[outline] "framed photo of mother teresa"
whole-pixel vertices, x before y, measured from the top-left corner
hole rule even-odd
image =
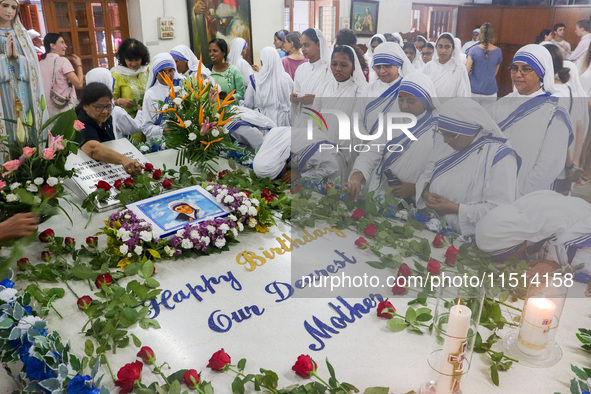
[[[250,0],[186,0],[188,8],[191,48],[198,58],[202,56],[203,61],[206,66],[211,67],[211,60],[209,56],[209,42],[215,38],[219,38],[224,39],[227,43],[229,48],[232,39],[238,37],[243,38],[247,43],[247,51],[244,59],[252,64],[252,48]]]
[[[361,0],[351,0],[351,14],[350,19],[351,29],[360,37],[369,37],[375,35],[377,32],[379,1]]]
[[[208,219],[225,216],[229,214],[230,210],[224,206],[218,203],[212,195],[199,185],[189,187],[136,202],[127,205],[128,209],[132,210],[138,217],[145,220],[152,225],[154,233],[160,237],[165,237],[174,233],[188,224],[192,225]]]

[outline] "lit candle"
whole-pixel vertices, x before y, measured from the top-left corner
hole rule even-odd
[[[524,309],[523,314],[522,323],[519,332],[517,346],[523,352],[529,355],[537,355],[546,348],[548,340],[548,334],[554,315],[556,304],[551,300],[544,298],[529,298]]]
[[[472,313],[470,309],[464,305],[460,305],[458,300],[458,305],[453,306],[450,310],[444,345],[443,352],[439,374],[437,382],[436,394],[443,394],[456,393],[460,388],[460,382],[463,372],[463,362],[465,358],[467,343],[467,336]]]

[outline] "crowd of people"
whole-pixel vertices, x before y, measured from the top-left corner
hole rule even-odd
[[[590,51],[591,37],[589,20],[578,21],[574,30],[581,39],[574,51],[564,39],[565,24],[559,24],[541,33],[537,43],[524,46],[515,53],[509,70],[499,70],[503,52],[495,44],[493,26],[486,22],[474,30],[473,40],[463,45],[451,32],[441,33],[433,43],[420,35],[405,43],[399,33],[374,35],[363,52],[352,29],[342,29],[331,46],[321,31],[312,27],[301,32],[276,31],[272,44],[260,52],[261,66],[253,66],[244,58],[249,44],[242,38],[212,39],[207,50],[211,64],[199,68],[199,61],[191,49],[183,44],[152,57],[144,44],[130,37],[118,47],[116,66],[110,70],[96,68],[83,75],[79,56],[65,57],[64,36],[48,32],[40,48],[38,33],[24,30],[17,17],[19,5],[16,0],[0,1],[0,49],[0,88],[2,95],[2,119],[14,118],[32,110],[35,122],[74,107],[85,127],[80,149],[94,159],[122,165],[130,175],[142,169],[144,165],[106,147],[102,142],[125,137],[143,139],[161,136],[167,131],[159,107],[169,102],[167,78],[180,88],[182,79],[199,72],[224,93],[234,92],[236,120],[230,126],[231,136],[254,152],[253,170],[258,176],[292,181],[300,179],[316,182],[340,182],[354,199],[369,191],[379,199],[389,193],[443,220],[455,231],[484,241],[487,251],[507,257],[504,244],[497,250],[485,223],[492,222],[491,215],[501,209],[535,206],[535,201],[560,201],[561,208],[582,202],[569,196],[572,185],[588,183],[589,147],[587,132],[589,125],[588,97],[591,93]],[[581,233],[577,241],[559,238],[566,249],[558,264],[572,264],[578,249],[591,248],[591,241],[581,242]],[[500,72],[510,74],[513,92],[497,100],[497,76]],[[2,122],[2,134],[14,138],[12,123]],[[517,246],[508,241],[511,250],[539,240],[525,236]],[[348,130],[341,130],[342,116],[329,115],[336,113],[350,115]],[[37,104],[44,94],[49,114],[39,113]],[[409,115],[404,122],[387,117],[390,112]],[[310,113],[324,114],[323,122],[311,122]],[[552,231],[552,221],[547,219],[543,224]],[[584,263],[584,269],[591,274],[591,264]],[[84,89],[79,101],[75,89]],[[554,189],[563,194],[565,199],[559,200]]]

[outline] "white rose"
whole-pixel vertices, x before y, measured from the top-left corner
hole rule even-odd
[[[210,243],[210,238],[208,237],[202,237],[201,239],[201,243],[202,243],[206,246],[208,246]]]
[[[211,132],[211,133],[213,137],[217,137],[219,136],[219,132],[218,129],[213,129]]]
[[[192,121],[190,120],[186,120],[184,123],[186,128],[190,127],[192,123]]]
[[[146,231],[141,231],[140,233],[140,237],[143,241],[148,242],[150,242],[153,238],[152,232]]]
[[[148,146],[144,145],[143,144],[140,148],[140,151],[143,152],[147,152],[151,149]]]
[[[22,185],[20,184],[22,183],[16,182],[12,184],[11,183],[10,188],[12,190],[14,190]]]
[[[232,228],[231,231],[234,237],[237,237],[238,235],[238,230],[237,232],[236,228]]]
[[[36,178],[35,178],[33,182],[37,185],[39,186],[43,184],[44,183],[44,179],[42,177],[38,177]]]
[[[6,196],[7,203],[8,202],[14,202],[19,201],[19,196],[11,193]]]
[[[180,105],[182,102],[182,98],[178,97],[176,97],[173,101],[176,105]]]
[[[219,194],[215,197],[217,202],[220,203],[221,203],[224,197],[223,195]]]
[[[215,243],[215,245],[217,248],[221,248],[226,245],[226,240],[223,238],[218,238]]]
[[[212,189],[214,188],[213,185],[209,184],[211,185],[206,186],[205,190],[206,189],[208,191],[214,190]]]
[[[224,198],[224,202],[228,204],[233,203],[235,199],[234,198],[233,196],[227,196]]]
[[[168,109],[169,107],[169,105],[168,104],[164,104],[161,109],[164,111]]]
[[[255,199],[253,199],[251,200],[253,205],[255,206],[259,206],[259,200]]]
[[[249,209],[249,212],[248,212],[250,216],[257,216],[257,209],[254,207],[252,205]]]
[[[122,244],[119,249],[120,249],[120,251],[122,255],[126,255],[127,254],[129,249],[127,245],[128,244]]]
[[[191,240],[187,239],[183,239],[181,243],[181,247],[185,249],[191,249],[193,246],[193,242]]]
[[[223,131],[224,134],[228,134],[229,133],[229,129],[225,127],[224,126]]]
[[[127,214],[123,216],[125,217],[124,218],[128,220],[131,218],[131,215]]]
[[[248,207],[246,205],[242,205],[238,208],[239,212],[243,215],[247,215],[246,214],[248,211]]]
[[[191,238],[197,239],[199,238],[199,234],[198,231],[194,230],[193,229],[190,233]]]
[[[176,85],[174,87],[175,94],[176,93],[180,92],[181,88],[180,86]],[[176,104],[176,100],[175,98],[175,102]]]
[[[252,203],[250,199],[246,199],[243,201],[243,205],[244,204],[248,207],[249,207],[253,204]]]
[[[257,220],[253,218],[250,219],[248,224],[250,228],[254,228],[257,224]]]
[[[137,245],[134,249],[134,253],[138,255],[141,255],[143,251],[143,248],[139,245]]]
[[[49,177],[47,180],[47,184],[53,187],[54,186],[58,184],[58,179],[55,177]]]
[[[178,237],[182,237],[184,234],[184,229],[179,229],[178,231],[177,229],[176,236]]]
[[[120,228],[117,232],[118,237],[124,242],[130,239],[131,238],[131,234],[130,231],[128,231],[122,228]]]
[[[239,231],[243,231],[244,229],[244,225],[240,222],[238,222],[237,225]]]
[[[38,192],[38,186],[34,184],[31,184],[27,186],[26,190],[31,192],[34,193]]]
[[[219,229],[225,232],[226,232],[231,228],[226,224],[224,223],[219,226]]]
[[[196,140],[197,136],[195,133],[191,133],[188,135],[188,139],[191,141],[192,141]]]
[[[8,303],[14,301],[16,298],[17,290],[13,288],[7,288],[1,291],[0,292],[0,300],[4,301]]]
[[[26,316],[19,320],[17,327],[21,330],[21,334],[27,332],[30,328],[34,326],[36,322],[43,322],[43,319],[40,318],[36,316]]]
[[[215,233],[216,229],[214,226],[210,225],[208,225],[207,228],[208,232],[211,233]]]
[[[164,250],[171,258],[175,253],[175,249],[169,246],[165,246],[164,249]]]
[[[228,217],[229,220],[234,222],[237,221],[237,217],[232,214],[231,213]]]

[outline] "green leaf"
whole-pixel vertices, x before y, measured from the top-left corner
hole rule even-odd
[[[499,386],[499,378],[497,365],[493,363],[490,368],[491,372],[491,379],[493,383],[497,386]]]
[[[183,379],[184,375],[187,371],[189,369],[183,369],[178,371],[168,376],[167,379],[169,382],[173,381],[177,381],[181,382]]]
[[[372,267],[375,268],[379,269],[383,269],[386,267],[385,264],[380,261],[367,261],[366,263]]]
[[[175,380],[170,385],[169,390],[169,394],[181,394],[181,386],[180,382]]]
[[[244,384],[240,376],[236,376],[236,377],[233,381],[231,387],[232,385],[232,393],[235,394],[244,394],[245,390]]]
[[[160,286],[159,282],[156,280],[152,278],[147,278],[145,282],[146,286],[147,286],[150,288],[156,288]]]
[[[417,314],[415,309],[411,307],[409,307],[406,312],[405,317],[406,321],[411,324],[415,322],[417,317]]]
[[[139,323],[140,327],[144,329],[153,328],[158,329],[160,328],[160,324],[156,320],[145,318],[146,319],[142,319]]]
[[[146,261],[142,267],[141,272],[142,270],[142,274],[141,276],[146,279],[150,278],[152,276],[154,269],[154,264],[152,261],[148,260],[149,261]]]
[[[132,333],[131,334],[132,338],[135,346],[139,348],[140,347],[142,346],[142,343],[138,337]]]
[[[327,357],[326,361],[327,367],[329,371],[330,376],[334,379],[336,380],[335,372],[333,367],[329,362]]]
[[[10,340],[16,340],[20,338],[21,331],[18,327],[14,327],[11,331],[8,338]]]
[[[586,381],[588,377],[587,375],[583,370],[576,366],[572,365],[571,364],[571,369],[579,379]]]
[[[8,328],[12,326],[14,322],[12,319],[8,318],[4,319],[5,320],[0,321],[0,329]]]
[[[388,387],[370,387],[372,388],[367,388],[364,392],[364,394],[389,394],[390,390]]]
[[[89,267],[85,266],[81,266],[79,265],[70,269],[68,272],[71,275],[75,278],[84,280],[89,279],[95,279],[97,275],[97,273]]]
[[[161,257],[161,255],[156,250],[152,249],[148,249],[148,251],[153,258],[156,259],[160,259]]]
[[[238,370],[242,371],[243,370],[244,370],[247,360],[244,358],[240,360],[237,365]]]
[[[397,332],[403,331],[408,325],[408,323],[404,320],[400,318],[393,318],[388,320],[387,325],[392,331]]]
[[[422,335],[424,334],[418,327],[411,325],[408,327],[408,331],[417,334]]]
[[[577,380],[573,378],[570,382],[570,390],[571,394],[579,394],[581,393],[578,386]]]
[[[85,341],[85,354],[90,357],[93,355],[94,351],[94,346],[93,342],[89,339]]]

